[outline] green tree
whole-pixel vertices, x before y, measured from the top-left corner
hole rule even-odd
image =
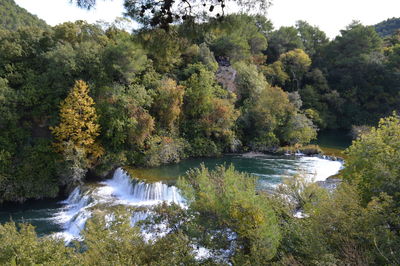
[[[382,40],[373,28],[369,26],[364,26],[357,22],[353,22],[346,29],[341,31],[341,36],[336,37],[324,50],[323,55],[323,59],[318,65],[327,69],[327,75],[329,86],[332,90],[336,90],[344,100],[343,108],[338,109],[337,115],[342,118],[338,120],[339,126],[350,128],[352,124],[374,124],[383,116],[391,112],[395,107],[399,101],[396,86],[396,80],[391,70],[387,69],[384,63],[386,60],[383,53],[383,44]]]
[[[289,76],[284,70],[282,62],[278,60],[278,61],[275,62],[271,64],[262,66],[261,69],[267,80],[271,85],[283,87],[285,83],[289,78]]]
[[[101,89],[99,105],[99,111],[101,115],[99,121],[102,127],[102,134],[100,137],[103,144],[106,148],[108,153],[102,160],[105,167],[105,171],[109,171],[110,167],[115,167],[122,164],[133,164],[138,163],[138,156],[145,146],[145,142],[150,138],[155,127],[155,119],[150,115],[148,110],[152,104],[153,100],[148,91],[141,85],[135,83],[128,86],[120,85],[116,84],[110,87],[105,87]]]
[[[236,93],[238,97],[238,104],[241,104],[245,100],[251,97],[256,99],[264,89],[267,83],[264,77],[258,70],[256,66],[251,64],[247,64],[241,61],[234,64],[233,67],[236,71],[235,82],[237,90]]]
[[[242,133],[248,145],[253,149],[263,151],[270,151],[280,146],[280,140],[279,129],[285,125],[290,113],[294,112],[295,108],[289,101],[287,94],[280,88],[267,85],[257,98],[249,98],[244,104],[240,121],[242,129]]]
[[[180,116],[183,102],[184,91],[184,87],[176,84],[176,81],[169,79],[164,79],[156,90],[156,94],[153,106],[152,108],[154,113],[155,113],[160,127],[168,130],[172,132],[176,129],[178,120]]]
[[[128,84],[133,81],[136,75],[145,69],[147,62],[147,57],[144,51],[138,43],[134,42],[129,38],[119,38],[114,42],[106,46],[104,50],[103,59],[102,63],[104,66],[107,73],[111,80],[124,84]]]
[[[34,26],[42,28],[47,28],[49,27],[46,22],[40,19],[36,16],[31,14],[26,10],[20,7],[16,4],[14,0],[4,0],[0,5],[0,27],[11,30],[15,30],[22,27],[29,27]]]
[[[160,265],[164,266],[171,265],[196,265],[193,248],[186,236],[178,232],[170,233],[150,241],[145,240],[138,226],[132,226],[131,221],[132,213],[125,209],[117,208],[110,217],[113,217],[106,222],[105,215],[101,213],[95,213],[93,218],[88,222],[84,232],[84,241],[81,248],[86,251],[79,255],[82,265],[94,265],[98,264],[100,257],[104,264],[123,265]]]
[[[158,27],[168,30],[170,25],[174,23],[174,22],[189,21],[202,16],[208,11],[210,15],[215,14],[216,18],[220,18],[224,12],[226,4],[226,0],[221,0],[220,2],[206,1],[200,6],[197,5],[196,1],[191,0],[187,1],[179,1],[176,7],[169,0],[163,0],[159,2],[145,1],[141,2],[125,0],[124,5],[127,16],[128,16],[144,25],[146,27]],[[253,0],[235,0],[234,2],[247,11],[251,11],[256,10],[261,13],[265,12],[270,4],[270,1],[266,0],[257,1]],[[80,7],[89,9],[94,7],[96,3],[96,0],[72,0]],[[215,11],[214,9],[219,10],[221,11]]]
[[[296,22],[296,27],[298,31],[304,47],[305,52],[312,58],[314,58],[314,56],[318,56],[318,54],[323,47],[329,43],[329,41],[325,33],[315,26],[311,26],[310,24],[305,21],[300,20]]]
[[[400,30],[400,18],[397,18],[393,17],[379,23],[375,25],[374,26],[375,29],[381,37],[384,37],[394,35],[399,28]]]
[[[176,32],[167,33],[163,30],[158,29],[150,31],[143,31],[137,36],[140,42],[146,50],[149,58],[153,60],[153,64],[156,70],[161,73],[167,73],[171,71],[178,66],[180,66],[182,62],[181,56],[187,45],[187,41],[182,37],[178,36]]]
[[[209,47],[204,43],[201,43],[199,46],[199,53],[201,62],[206,66],[207,66],[210,71],[215,72],[216,72],[218,68],[218,64],[214,56],[214,53],[210,51]]]
[[[225,257],[232,263],[240,265],[253,264],[251,265],[263,264],[274,257],[281,237],[276,217],[267,199],[262,195],[256,193],[255,189],[256,183],[255,179],[247,175],[235,171],[233,166],[226,168],[221,166],[212,172],[203,167],[190,171],[185,178],[179,179],[179,185],[189,205],[189,217],[193,217],[188,227],[189,232],[193,235],[192,239],[204,247],[209,248],[213,255]],[[229,250],[234,246],[235,250]],[[193,228],[190,224],[194,224]]]
[[[400,162],[400,118],[395,114],[387,118],[381,119],[377,128],[372,128],[370,132],[363,135],[352,143],[347,152],[348,158],[346,161],[346,166],[343,172],[343,177],[358,187],[365,202],[370,201],[373,196],[378,196],[383,192],[394,198],[395,202],[400,202],[400,191],[398,185],[400,181],[400,174],[398,166]]]
[[[78,261],[74,255],[73,249],[66,247],[63,241],[45,237],[41,238],[38,237],[32,225],[22,224],[17,226],[15,223],[10,222],[0,226],[0,263],[3,265],[56,265],[61,263],[64,265],[76,265]]]
[[[300,113],[295,113],[297,114],[292,115],[289,120],[285,126],[284,132],[282,134],[282,138],[284,142],[291,145],[298,144],[308,144],[312,140],[316,139],[317,135],[317,131],[312,121],[305,115]]]
[[[304,49],[303,44],[301,39],[296,28],[294,27],[280,27],[279,29],[269,34],[268,39],[268,48],[266,52],[268,63],[272,63],[279,59],[280,55],[289,51],[296,49]]]
[[[250,61],[257,57],[263,57],[262,53],[267,47],[267,40],[260,27],[258,27],[257,20],[255,17],[244,14],[233,14],[225,17],[220,23],[215,23],[212,19],[209,23],[209,29],[206,35],[206,39],[210,46],[211,49],[217,57],[221,56],[233,62],[244,60]]]
[[[311,60],[307,54],[303,50],[299,49],[294,50],[290,51],[283,54],[279,57],[279,61],[283,63],[282,64],[284,71],[288,74],[289,78],[285,84],[284,88],[288,91],[293,91],[298,90],[302,87],[302,83],[304,76],[308,71],[311,64]]]
[[[235,99],[234,95],[222,89],[216,82],[215,75],[211,72],[202,64],[189,65],[186,71],[189,77],[186,81],[182,83],[186,88],[184,99],[184,118],[181,124],[182,133],[185,138],[189,140],[193,140],[193,151],[195,156],[201,156],[203,150],[208,155],[218,154],[229,145],[234,136],[233,128],[238,115],[234,107],[234,103]],[[204,148],[208,146],[211,149]]]

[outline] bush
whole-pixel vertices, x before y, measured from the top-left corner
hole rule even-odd
[[[222,150],[220,147],[219,148],[215,142],[209,139],[205,138],[196,138],[192,141],[190,149],[190,156],[195,157],[207,157],[220,156],[222,152]]]
[[[345,167],[342,173],[344,178],[356,185],[361,193],[366,204],[373,196],[378,196],[383,192],[391,196],[395,197],[396,201],[400,203],[400,167],[400,118],[396,114],[387,118],[381,119],[377,128],[372,128],[370,132],[361,136],[361,137],[353,142],[346,152],[348,156]]]
[[[148,149],[144,153],[143,162],[142,164],[149,167],[153,167],[158,166],[164,164],[174,163],[178,163],[182,159],[186,158],[187,156],[185,151],[188,147],[188,143],[184,139],[178,138],[174,138],[163,136],[152,136],[146,143]]]
[[[73,254],[73,249],[64,246],[64,242],[60,240],[56,240],[49,238],[38,238],[32,225],[20,224],[17,228],[16,224],[11,222],[0,226],[0,264],[4,265],[76,265],[80,263]]]
[[[256,180],[247,174],[236,172],[233,166],[226,168],[222,166],[218,167],[214,171],[210,171],[203,166],[201,168],[190,171],[185,178],[181,178],[178,183],[189,205],[189,217],[193,217],[188,225],[188,232],[198,244],[210,249],[211,254],[215,254],[215,258],[222,257],[237,265],[261,265],[274,257],[281,238],[278,222],[269,202],[264,196],[256,193]]]
[[[287,146],[281,147],[277,149],[276,153],[281,154],[293,154],[297,152],[299,152],[306,155],[310,155],[323,154],[323,152],[321,148],[317,145],[306,145],[304,146]]]

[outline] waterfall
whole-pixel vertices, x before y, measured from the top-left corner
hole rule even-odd
[[[123,169],[119,168],[115,171],[112,179],[99,183],[100,186],[93,189],[88,189],[85,191],[78,187],[74,189],[66,200],[60,203],[66,204],[55,215],[53,221],[61,225],[63,232],[55,234],[55,236],[63,238],[67,243],[74,239],[80,239],[80,233],[84,228],[87,220],[91,217],[92,209],[101,204],[111,205],[142,206],[151,207],[165,201],[168,203],[185,204],[177,188],[173,186],[169,186],[161,182],[149,183],[144,182],[137,179],[132,179]],[[147,218],[148,212],[141,211],[133,214],[132,219],[132,225]]]
[[[147,183],[136,179],[132,179],[123,169],[119,168],[115,172],[112,179],[111,179],[101,183],[105,185],[100,192],[104,195],[112,195],[123,201],[124,204],[133,205],[152,205],[157,204],[163,201],[170,203],[182,204],[183,200],[176,187],[167,185],[161,182]]]
[[[63,232],[55,234],[59,237],[64,238],[66,242],[70,242],[72,239],[79,238],[80,232],[84,227],[88,218],[90,218],[91,212],[87,209],[94,205],[94,202],[91,201],[91,197],[82,193],[81,189],[77,186],[72,192],[66,200],[61,202],[66,205],[59,210],[54,217],[54,221],[62,226]]]

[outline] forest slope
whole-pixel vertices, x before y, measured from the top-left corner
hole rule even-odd
[[[37,16],[33,15],[27,11],[23,8],[19,7],[13,0],[2,0],[0,3],[0,27],[11,30],[15,30],[21,27],[26,26],[37,26],[43,28],[49,28],[45,21],[41,20]]]

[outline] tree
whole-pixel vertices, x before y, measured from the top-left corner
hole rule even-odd
[[[283,140],[287,143],[291,145],[296,144],[306,144],[317,137],[317,132],[316,128],[310,119],[305,115],[300,113],[296,113],[291,116],[289,120],[285,126],[285,130],[282,134],[283,136]]]
[[[161,127],[170,131],[174,131],[177,125],[177,121],[181,113],[182,104],[183,104],[184,87],[180,85],[177,85],[175,80],[170,79],[163,79],[160,85],[157,89],[157,94],[153,105],[153,109],[159,123]]]
[[[189,20],[193,18],[200,17],[203,13],[208,11],[210,15],[214,14],[218,18],[223,16],[226,5],[229,1],[223,0],[217,2],[209,0],[200,3],[195,0],[180,0],[176,3],[171,0],[164,0],[157,2],[146,0],[142,1],[132,0],[124,0],[124,6],[126,10],[126,15],[135,20],[139,21],[142,25],[154,27],[158,26],[165,29],[169,29],[169,25],[177,22]],[[263,0],[259,1],[251,0],[234,0],[235,3],[247,11],[253,11],[255,10],[264,14],[270,4],[270,0]],[[80,7],[90,9],[94,7],[96,3],[96,0],[71,0],[69,1],[74,2]]]
[[[69,161],[73,163],[70,169],[73,169],[72,183],[76,183],[82,180],[85,171],[80,171],[77,169],[84,169],[94,164],[98,158],[102,156],[104,152],[102,147],[96,142],[96,138],[100,133],[100,126],[97,122],[98,117],[94,105],[94,101],[89,95],[89,87],[83,80],[77,81],[65,100],[60,104],[60,121],[59,125],[50,128],[54,136],[56,141],[54,145],[57,151],[62,154]]]
[[[384,63],[386,60],[383,53],[383,42],[372,26],[364,26],[358,22],[354,22],[345,29],[341,31],[341,36],[337,36],[331,43],[324,48],[322,53],[323,59],[318,63],[320,68],[325,68],[329,85],[332,90],[336,90],[345,101],[343,109],[337,112],[341,117],[339,126],[343,127],[350,128],[352,124],[374,124],[383,116],[388,114],[398,105],[399,99],[397,95],[397,83],[395,77],[393,77],[394,72],[387,69]]]
[[[101,101],[99,101],[99,109],[101,113],[100,122],[104,132],[101,136],[102,141],[109,151],[118,153],[124,151],[132,151],[135,149],[143,147],[145,141],[151,134],[154,129],[155,123],[154,119],[149,113],[147,109],[151,106],[153,101],[151,96],[146,89],[142,85],[134,84],[128,86],[116,85],[103,88],[104,94],[101,94]]]
[[[24,9],[20,7],[16,4],[14,0],[3,0],[0,6],[0,27],[6,29],[15,30],[19,28],[24,27],[34,26],[42,28],[47,28],[49,27],[46,22],[40,19],[36,16],[31,14]]]
[[[395,114],[387,118],[381,119],[377,128],[373,128],[367,133],[358,138],[347,150],[348,159],[346,161],[346,166],[343,171],[344,178],[356,185],[361,193],[364,202],[370,201],[372,197],[379,196],[381,192],[393,197],[395,201],[400,207],[400,172],[399,168],[400,160],[400,117]]]
[[[0,225],[0,264],[5,265],[55,265],[59,264],[68,265],[76,265],[79,261],[74,254],[73,248],[66,247],[64,242],[53,238],[43,237],[38,237],[33,226],[26,224],[17,225],[12,222]]]
[[[280,55],[287,52],[298,48],[303,50],[303,44],[301,39],[296,28],[294,27],[281,27],[277,30],[272,32],[268,37],[268,48],[266,52],[268,63],[272,63],[279,59]]]
[[[234,64],[233,66],[236,71],[235,82],[237,89],[236,93],[238,97],[239,103],[241,103],[250,97],[256,99],[258,95],[262,92],[267,85],[266,79],[264,77],[258,70],[256,66],[251,64],[247,64],[241,61]]]
[[[183,84],[186,88],[184,99],[184,117],[181,126],[182,134],[189,140],[193,140],[193,151],[195,156],[201,156],[203,150],[208,155],[213,155],[218,154],[227,146],[234,136],[233,128],[238,114],[234,107],[235,96],[220,87],[216,82],[214,73],[208,70],[207,67],[201,64],[189,65],[185,72],[189,77]]]
[[[186,47],[187,41],[183,38],[177,35],[176,32],[170,32],[168,33],[163,30],[159,29],[152,30],[145,30],[140,33],[138,37],[143,46],[146,50],[150,59],[152,59],[154,67],[158,72],[163,73],[167,73],[173,71],[171,70],[180,65],[181,65],[182,61],[181,55]]]
[[[393,17],[374,25],[374,27],[377,32],[381,37],[385,37],[390,36],[395,34],[398,29],[400,29],[400,18],[397,18]]]
[[[244,14],[232,14],[225,17],[221,22],[217,23],[211,19],[208,23],[209,29],[207,34],[204,34],[206,40],[217,57],[217,58],[221,56],[232,63],[237,61],[244,60],[250,61],[256,57],[260,57],[265,60],[263,53],[267,46],[267,39],[262,31],[263,29],[258,24],[256,17],[251,16]]]
[[[250,176],[236,171],[233,166],[226,168],[222,166],[218,167],[214,171],[210,171],[203,166],[201,168],[190,171],[185,178],[181,178],[178,183],[189,205],[188,217],[192,217],[188,224],[182,226],[187,228],[190,237],[200,245],[210,249],[212,254],[227,259],[232,263],[240,265],[259,265],[264,264],[274,256],[281,237],[276,217],[267,198],[260,194],[256,193],[256,180]]]
[[[296,27],[298,31],[304,47],[305,52],[311,57],[314,58],[314,56],[318,53],[320,49],[327,45],[329,41],[325,33],[315,26],[314,27],[305,21],[296,21]]]
[[[311,65],[311,60],[307,54],[301,49],[295,49],[280,55],[279,60],[282,64],[284,71],[288,74],[289,78],[285,87],[284,87],[287,91],[291,91],[298,90],[301,88],[303,78],[306,73]]]
[[[147,58],[143,49],[136,43],[131,41],[130,38],[121,38],[116,40],[110,44],[104,49],[103,62],[102,62],[109,77],[113,80],[124,84],[128,84],[133,81],[134,78],[137,73],[144,70],[147,63]]]
[[[199,52],[200,60],[204,65],[208,67],[209,70],[213,72],[216,72],[218,68],[218,64],[214,56],[213,51],[212,53],[206,43],[201,43],[199,46]]]
[[[239,124],[241,128],[244,141],[248,145],[254,150],[265,151],[271,151],[280,146],[280,134],[279,129],[284,126],[290,114],[295,112],[295,108],[289,101],[287,93],[278,87],[273,87],[267,84],[257,97],[252,97],[246,100],[242,108],[242,115],[239,119]]]
[[[389,48],[388,55],[388,64],[391,70],[392,70],[395,74],[396,72],[398,77],[400,74],[400,43]]]

